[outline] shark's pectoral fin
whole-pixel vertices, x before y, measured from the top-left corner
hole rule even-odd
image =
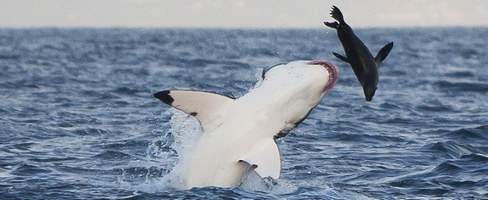
[[[383,47],[381,49],[378,53],[375,58],[375,61],[377,64],[378,65],[385,59],[393,47],[393,42],[391,42],[389,43]]]
[[[274,140],[275,139],[267,138],[260,141],[251,147],[243,158],[238,162],[245,162],[252,166],[257,174],[262,177],[270,177],[274,179],[279,178],[281,167],[281,162],[279,150],[277,145]]]
[[[335,52],[332,52],[334,56],[345,62],[349,63],[348,59],[345,57]]]
[[[205,131],[212,129],[216,126],[221,123],[225,116],[223,116],[219,113],[235,100],[233,98],[214,93],[199,91],[175,90],[165,90],[155,93],[154,96],[159,99],[163,102],[169,105],[190,115],[195,116],[199,120],[202,127]]]

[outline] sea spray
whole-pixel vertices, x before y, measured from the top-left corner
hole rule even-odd
[[[117,183],[125,189],[152,193],[183,188],[185,168],[189,159],[191,150],[199,137],[202,133],[198,120],[182,112],[172,108],[164,113],[172,116],[169,121],[170,127],[169,131],[149,143],[146,152],[146,157],[138,163],[131,164],[147,170],[142,181],[132,181],[127,168],[118,178]],[[158,170],[152,170],[156,165],[159,170],[160,177],[154,175],[150,172]]]

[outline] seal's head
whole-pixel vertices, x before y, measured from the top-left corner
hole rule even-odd
[[[363,84],[363,90],[365,97],[366,101],[372,101],[372,99],[374,95],[377,88],[376,86],[371,87],[367,86],[364,86]]]

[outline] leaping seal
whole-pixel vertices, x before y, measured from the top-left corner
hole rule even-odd
[[[328,22],[323,22],[326,26],[337,29],[337,33],[346,54],[346,57],[343,56],[333,51],[334,56],[350,64],[363,89],[366,101],[371,101],[376,91],[379,78],[379,66],[381,63],[387,56],[393,47],[393,42],[389,43],[382,48],[374,58],[369,50],[359,38],[355,34],[352,29],[344,20],[344,18],[340,10],[335,6],[333,6],[330,15],[337,21],[332,23]]]

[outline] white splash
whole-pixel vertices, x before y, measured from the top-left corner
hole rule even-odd
[[[178,189],[182,189],[184,186],[184,175],[186,171],[186,167],[190,159],[191,152],[198,139],[203,132],[197,119],[182,112],[175,109],[171,109],[173,113],[170,121],[171,127],[170,131],[174,137],[174,141],[170,148],[174,149],[178,155],[178,161],[169,174],[162,178],[166,179],[168,183],[170,183],[172,188]]]
[[[186,169],[185,167],[192,148],[202,133],[198,120],[195,118],[175,109],[170,109],[163,114],[166,115],[172,115],[169,123],[171,127],[168,133],[156,138],[148,145],[145,158],[141,158],[142,160],[136,163],[128,163],[132,167],[139,167],[148,169],[148,172],[143,182],[134,183],[126,180],[126,174],[125,172],[120,176],[116,182],[119,186],[128,190],[139,191],[150,193],[154,193],[162,191],[173,190],[179,190],[183,188],[183,176]],[[169,173],[163,173],[163,177],[158,177],[150,176],[149,170],[154,167],[158,167],[161,171],[169,171]],[[165,146],[170,148],[161,149],[161,146]]]

